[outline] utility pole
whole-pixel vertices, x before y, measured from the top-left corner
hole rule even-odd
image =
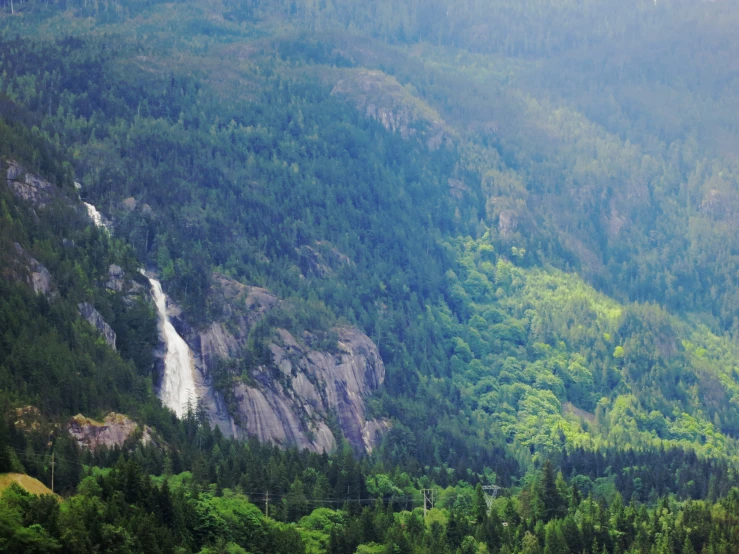
[[[266,495],[266,504],[265,511],[266,517],[269,517],[269,490],[267,490]]]
[[[51,486],[52,494],[54,491],[54,479],[55,459],[55,455],[53,451],[52,453],[51,466]]]
[[[424,519],[426,518],[428,507],[433,508],[435,500],[435,489],[422,489],[423,498],[424,506]]]
[[[486,486],[482,486],[483,493],[485,494],[485,499],[488,511],[491,509],[493,501],[496,497],[500,487],[496,485],[488,485]]]

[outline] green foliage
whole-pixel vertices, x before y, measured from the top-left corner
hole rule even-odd
[[[731,327],[731,279],[719,268],[733,266],[724,253],[716,264],[703,263],[721,236],[707,236],[706,211],[688,211],[700,196],[698,189],[683,190],[677,182],[703,180],[717,191],[731,191],[731,166],[718,159],[698,170],[700,155],[683,143],[661,146],[631,121],[598,124],[556,100],[560,81],[551,82],[552,99],[544,99],[538,88],[509,88],[510,77],[532,66],[523,56],[546,56],[555,67],[560,53],[583,55],[570,30],[588,26],[589,19],[569,3],[546,6],[546,21],[563,21],[549,43],[495,43],[497,34],[479,31],[472,53],[456,25],[473,20],[491,29],[507,23],[505,36],[517,37],[526,7],[495,3],[496,19],[474,2],[451,2],[438,20],[406,2],[375,6],[294,3],[229,2],[215,28],[202,24],[202,7],[190,1],[169,5],[122,2],[118,11],[73,3],[64,15],[33,1],[23,5],[24,22],[11,18],[3,24],[14,32],[4,39],[2,91],[8,97],[4,136],[10,152],[40,160],[37,167],[68,187],[72,166],[57,161],[67,154],[89,198],[116,220],[116,235],[127,239],[141,260],[158,265],[169,290],[197,325],[218,314],[218,305],[206,302],[213,270],[269,288],[288,300],[252,329],[246,358],[214,372],[216,385],[231,406],[234,375],[249,380],[249,367],[270,362],[267,344],[277,326],[323,350],[337,348],[333,327],[342,321],[360,326],[376,340],[388,368],[385,392],[373,405],[377,414],[399,421],[380,450],[386,461],[432,467],[516,475],[517,448],[541,458],[567,447],[692,445],[704,456],[725,455],[739,430],[739,411],[721,411],[736,387],[728,369],[736,358],[718,329]],[[451,139],[434,151],[420,140],[406,140],[365,117],[330,89],[348,68],[383,71],[379,87],[396,83],[415,117],[437,116]],[[152,313],[142,305],[125,311],[112,300],[122,357],[132,360],[140,376],[151,366]],[[628,299],[651,299],[676,310],[696,309],[715,316],[713,330],[681,324],[653,304],[633,305]],[[243,65],[221,55],[223,43],[249,45],[256,28],[274,38]],[[62,282],[94,292],[89,263],[64,264]],[[545,261],[579,270],[585,279],[622,300],[616,304],[571,275],[531,266]],[[653,7],[613,12],[602,4],[593,13],[611,13],[613,28],[627,28]],[[397,46],[368,42],[379,62],[360,53],[351,34],[359,32],[385,38]],[[276,20],[296,29],[342,29],[341,34],[315,35],[274,30]],[[101,37],[82,16],[104,14],[112,34]],[[693,12],[665,6],[664,17],[690,21]],[[153,33],[135,15],[144,10],[153,22],[170,21]],[[663,32],[662,22],[639,20],[638,32]],[[616,183],[634,183],[625,194],[654,201],[627,203]],[[684,215],[695,223],[687,237],[678,234]],[[499,130],[466,129],[472,117]],[[69,32],[52,31],[66,17],[76,22]],[[551,143],[525,131],[529,128],[546,128]],[[598,83],[619,98],[622,91],[608,79]],[[419,43],[418,56],[410,58],[405,43]],[[39,41],[34,30],[43,23],[49,40]],[[39,246],[51,259],[58,246]],[[104,268],[92,238],[97,266]],[[627,128],[625,141],[613,128]],[[697,347],[681,350],[682,340]]]
[[[739,432],[737,352],[736,163],[727,153],[736,145],[735,88],[724,70],[736,58],[735,17],[716,2],[588,2],[384,2],[75,2],[18,2],[19,16],[1,20],[0,150],[57,184],[70,201],[38,214],[0,192],[0,253],[5,263],[16,241],[49,268],[60,297],[36,297],[14,279],[0,281],[0,406],[3,414],[29,403],[60,420],[77,412],[125,411],[156,427],[171,448],[166,454],[144,447],[128,452],[80,453],[72,442],[56,436],[57,487],[69,494],[84,476],[82,463],[116,468],[86,477],[57,515],[58,527],[23,515],[34,510],[15,498],[2,513],[2,548],[81,551],[353,551],[567,552],[728,551],[737,539],[732,518]],[[393,425],[369,461],[358,463],[342,450],[325,458],[226,441],[191,415],[179,423],[159,407],[151,391],[152,350],[156,339],[154,313],[146,301],[131,305],[103,285],[112,262],[134,275],[140,263],[154,264],[195,327],[221,315],[210,288],[213,271],[274,291],[285,301],[251,329],[246,356],[214,370],[214,384],[234,406],[233,379],[272,359],[267,346],[278,327],[321,350],[337,349],[336,325],[355,324],[373,337],[387,366],[385,389],[367,403]],[[43,435],[0,428],[0,472],[15,455],[26,470],[48,481],[50,447]],[[114,239],[73,214],[75,174],[85,196],[117,222]],[[119,351],[114,354],[75,313],[80,301],[91,301],[117,331]],[[488,512],[474,483],[518,485],[514,498]],[[424,522],[413,508],[418,488],[444,488],[444,505]],[[372,121],[370,105],[386,109],[398,126]],[[347,80],[365,85],[343,99],[337,83]],[[148,475],[193,472],[152,485]],[[260,514],[268,493],[276,522]],[[656,507],[656,498],[674,494],[671,509]],[[559,464],[570,485],[554,472]]]

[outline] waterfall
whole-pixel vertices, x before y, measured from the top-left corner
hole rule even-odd
[[[83,203],[87,211],[88,215],[95,225],[97,227],[107,229],[105,230],[110,231],[110,224],[100,213],[93,205],[83,201]]]
[[[165,344],[166,352],[164,360],[164,373],[160,387],[159,396],[163,403],[175,412],[177,416],[181,418],[187,413],[188,403],[197,401],[197,394],[193,374],[193,364],[190,349],[184,340],[176,331],[167,314],[167,298],[159,281],[148,276],[143,269],[138,270],[147,278],[150,284],[158,315],[158,325],[161,338]],[[88,214],[95,226],[110,231],[110,224],[91,203],[83,202]]]
[[[167,298],[162,289],[161,283],[155,279],[146,276],[150,283],[158,314],[160,333],[166,348],[166,354],[164,360],[164,373],[160,387],[159,396],[163,403],[177,414],[180,418],[186,414],[189,402],[194,402],[198,399],[193,376],[193,363],[189,347],[181,336],[176,331],[167,314]],[[146,275],[142,269],[141,274]]]

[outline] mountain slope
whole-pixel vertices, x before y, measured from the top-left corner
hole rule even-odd
[[[729,2],[431,0],[427,2],[262,0],[44,2],[0,2],[0,472],[24,472],[63,496],[63,502],[10,485],[0,495],[0,550],[46,552],[466,553],[731,554],[739,540],[739,395],[736,251],[736,8]],[[191,349],[200,400],[177,417],[157,399],[162,361],[155,314],[140,267],[159,278],[171,299],[164,311]],[[97,206],[109,227],[100,228],[91,205]]]
[[[457,30],[479,9],[470,2],[449,3],[447,19],[424,20],[405,3],[392,4],[375,28],[361,3],[311,10],[307,4],[237,2],[123,3],[121,10],[70,3],[61,10],[30,2],[17,17],[4,18],[3,89],[11,106],[22,105],[42,135],[66,151],[86,197],[102,210],[142,260],[158,268],[168,291],[181,304],[186,322],[198,333],[220,317],[219,305],[209,295],[214,273],[269,290],[300,309],[265,329],[266,345],[283,329],[294,336],[351,324],[368,333],[388,370],[384,388],[369,404],[371,417],[394,420],[378,455],[417,470],[424,466],[495,473],[507,481],[532,463],[570,448],[690,447],[706,457],[733,457],[739,416],[731,401],[737,387],[733,341],[736,286],[734,271],[736,172],[732,158],[646,122],[627,106],[628,85],[605,80],[589,96],[564,87],[565,76],[549,84],[552,71],[573,58],[586,65],[598,51],[590,46],[622,40],[632,18],[644,17],[636,35],[705,17],[704,27],[727,32],[718,22],[724,5],[693,7],[679,2],[663,8],[639,2],[635,12],[601,1],[584,15],[568,4],[547,8],[567,22],[548,43],[523,44],[514,25],[502,44],[482,17],[480,31],[464,37]],[[250,344],[242,355],[247,371],[232,364],[223,374],[224,392],[259,365],[279,365],[263,344]],[[593,99],[604,91],[613,96],[613,118],[604,120]],[[692,91],[664,84],[684,102],[708,92],[695,83]],[[521,7],[500,3],[501,21],[516,21]],[[592,20],[612,23],[587,31]],[[720,91],[730,98],[730,81]]]

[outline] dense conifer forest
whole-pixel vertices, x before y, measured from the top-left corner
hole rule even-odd
[[[376,0],[178,0],[1,0],[0,5],[0,460],[0,552],[462,553],[729,554],[739,550],[739,166],[738,9],[732,1]],[[387,370],[383,386],[366,401],[370,416],[389,423],[380,443],[364,456],[341,437],[334,451],[319,453],[224,437],[194,401],[180,420],[157,399],[157,314],[146,294],[140,267],[152,268],[193,328],[208,326],[225,312],[223,301],[210,294],[215,274],[270,291],[284,302],[251,332],[245,357],[220,366],[213,383],[227,399],[235,383],[252,383],[254,367],[272,364],[270,341],[280,329],[312,337],[324,352],[340,351],[335,328],[353,325],[374,340]],[[65,429],[73,416],[102,420],[110,411],[128,416],[139,428],[121,447],[84,449]],[[17,163],[53,186],[53,198],[35,203],[17,197],[9,183]],[[90,303],[116,334],[115,349],[78,314],[81,303]],[[37,496],[2,480],[5,473],[34,477],[57,494]],[[38,295],[23,271],[29,263],[42,264],[53,285]],[[114,231],[93,225],[81,201],[96,205]],[[125,286],[109,286],[111,266],[130,278]]]

